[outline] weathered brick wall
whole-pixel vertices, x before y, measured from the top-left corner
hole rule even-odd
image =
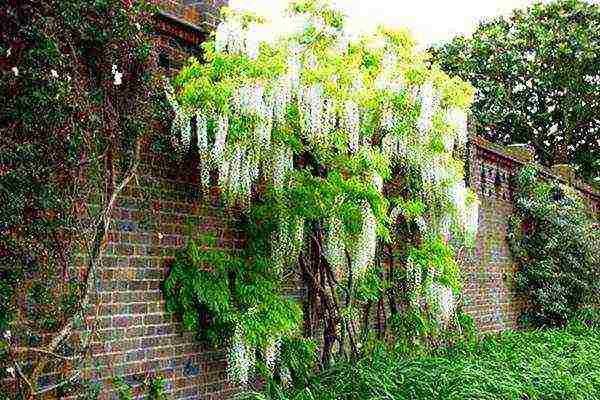
[[[160,285],[167,275],[170,263],[176,251],[184,247],[190,237],[209,232],[219,239],[219,246],[232,249],[239,248],[241,239],[236,227],[236,213],[221,206],[218,194],[201,194],[198,183],[197,168],[189,163],[171,159],[163,154],[148,152],[139,170],[139,176],[127,188],[118,201],[108,240],[108,246],[102,265],[98,290],[99,307],[98,311],[99,337],[94,347],[91,368],[86,377],[104,383],[105,391],[102,398],[111,398],[109,379],[114,376],[123,376],[127,382],[135,387],[144,380],[146,375],[160,373],[168,379],[168,389],[173,399],[220,399],[228,397],[236,391],[227,381],[224,349],[215,350],[203,348],[190,332],[186,332],[179,321],[166,314]]]
[[[210,30],[214,28],[218,22],[218,20],[220,9],[228,4],[228,0],[161,0],[161,8],[166,12],[184,20],[199,27],[203,30]]]
[[[137,389],[146,377],[161,374],[167,378],[167,390],[171,399],[228,399],[237,389],[227,381],[225,349],[209,349],[202,346],[190,332],[185,332],[179,320],[166,314],[160,285],[166,277],[175,252],[184,247],[191,237],[209,232],[217,236],[219,246],[231,249],[239,248],[241,239],[236,226],[237,214],[222,207],[217,192],[205,193],[200,192],[197,162],[192,158],[182,162],[148,144],[137,178],[132,181],[118,201],[108,239],[108,246],[102,265],[98,287],[98,310],[99,334],[94,343],[92,360],[85,377],[103,384],[102,399],[116,398],[109,380],[115,376],[120,376]],[[199,45],[208,37],[207,29],[199,29],[186,23],[199,23],[200,14],[189,7],[189,1],[164,0],[161,5],[166,12],[156,18],[155,40],[159,65],[166,76],[173,76],[190,55],[199,55]]]
[[[479,227],[475,250],[464,254],[463,273],[465,284],[463,292],[463,302],[467,312],[471,314],[482,331],[499,331],[517,327],[518,320],[526,300],[514,290],[515,265],[512,260],[506,238],[509,218],[513,212],[513,195],[512,178],[524,165],[533,160],[531,152],[526,149],[512,146],[504,147],[492,144],[480,138],[473,138],[469,144],[468,166],[468,184],[478,195],[481,202],[479,220]],[[569,183],[578,189],[589,205],[591,213],[597,215],[600,208],[600,195],[591,188],[567,175],[560,175],[553,171],[544,168],[543,173],[547,176]]]
[[[221,207],[218,194],[204,195],[199,191],[197,168],[194,163],[182,162],[148,149],[138,178],[132,182],[119,200],[109,238],[108,250],[103,260],[98,288],[99,338],[95,341],[91,367],[86,374],[88,378],[106,384],[102,399],[114,398],[109,381],[112,376],[122,376],[135,387],[149,374],[163,374],[168,380],[168,390],[172,399],[222,399],[230,397],[237,389],[227,381],[224,349],[215,350],[202,347],[189,332],[184,331],[180,322],[165,313],[160,285],[167,275],[174,252],[184,247],[190,237],[210,231],[220,238],[220,245],[232,249],[240,246],[241,239],[236,227],[236,214]],[[469,145],[468,182],[481,199],[480,226],[475,249],[463,255],[465,284],[463,302],[481,330],[497,331],[515,327],[525,300],[513,291],[514,267],[506,241],[507,221],[512,212],[511,178],[527,160],[518,154],[476,138]],[[190,54],[197,54],[199,43],[207,37],[203,30],[195,30],[168,16],[157,22],[156,42],[162,54],[163,72],[171,77]],[[192,13],[184,12],[188,1],[164,0],[165,9],[171,14],[193,23]],[[597,214],[600,207],[600,195],[577,183]]]

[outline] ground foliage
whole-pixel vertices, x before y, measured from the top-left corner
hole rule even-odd
[[[154,6],[148,2],[111,0],[87,1],[50,1],[7,1],[1,6],[0,64],[1,74],[0,91],[3,101],[0,107],[0,324],[1,377],[15,375],[18,381],[2,380],[11,396],[29,398],[57,383],[59,392],[78,380],[78,367],[88,348],[92,320],[83,320],[83,313],[93,311],[93,292],[96,286],[96,269],[106,244],[106,237],[116,197],[134,175],[140,156],[142,141],[153,129],[162,93],[155,90],[157,76],[148,34]],[[52,368],[63,372],[66,381],[45,381],[39,377]]]
[[[354,363],[341,363],[320,374],[311,377],[308,383],[286,389],[276,384],[269,384],[264,392],[242,394],[238,399],[307,400],[366,400],[370,399],[409,400],[498,400],[562,400],[567,398],[584,400],[600,398],[600,365],[597,354],[600,349],[600,333],[597,326],[597,320],[586,318],[590,327],[578,321],[571,324],[568,328],[521,332],[509,332],[486,336],[475,342],[440,349],[428,355],[415,356],[398,355],[383,349],[375,350],[371,356]]]
[[[338,360],[354,360],[369,352],[376,338],[393,344],[398,335],[405,349],[434,345],[443,339],[445,331],[467,327],[472,321],[455,310],[461,282],[455,251],[475,236],[478,214],[477,199],[465,186],[461,156],[467,138],[466,121],[473,90],[466,82],[450,77],[429,63],[406,32],[381,29],[374,35],[355,39],[347,34],[344,15],[320,1],[302,1],[291,4],[292,23],[298,23],[294,32],[269,42],[260,40],[261,18],[226,10],[213,40],[204,45],[203,61],[193,59],[165,89],[176,113],[172,134],[182,154],[197,148],[204,191],[216,183],[230,206],[238,206],[246,217],[247,248],[237,255],[228,254],[202,242],[194,242],[178,256],[164,287],[168,308],[181,315],[185,325],[206,339],[224,339],[230,344],[229,359],[230,374],[242,384],[250,381],[257,371],[286,384],[299,379],[284,357],[284,344],[292,338],[304,337],[307,351],[311,339],[321,343],[316,363],[321,369]],[[301,315],[284,297],[287,283],[306,286]],[[300,365],[314,364],[315,352],[302,351],[294,356]]]
[[[513,256],[519,269],[516,276],[516,287],[528,298],[528,306],[523,317],[525,323],[540,326],[564,325],[582,306],[596,303],[600,292],[598,277],[600,273],[600,231],[598,223],[590,213],[585,202],[574,189],[548,178],[544,179],[536,168],[532,166],[523,169],[516,178],[515,207],[515,215],[511,218],[508,239]]]
[[[516,10],[509,17],[498,17],[481,23],[471,37],[457,37],[451,42],[435,48],[435,58],[446,73],[459,76],[473,84],[477,91],[473,109],[473,126],[476,133],[494,141],[505,144],[528,143],[534,147],[541,163],[548,165],[567,163],[577,165],[580,176],[590,181],[596,179],[600,183],[600,121],[597,117],[600,111],[600,6],[584,0],[560,0]]]

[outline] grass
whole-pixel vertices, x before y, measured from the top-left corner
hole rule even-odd
[[[354,364],[339,364],[311,379],[310,384],[305,387],[286,390],[272,384],[264,393],[254,393],[246,396],[256,399],[297,400],[379,399],[400,400],[502,400],[587,400],[600,399],[600,330],[581,328],[575,328],[525,332],[509,332],[487,337],[468,347],[446,349],[436,356],[406,358],[392,355],[382,351]]]

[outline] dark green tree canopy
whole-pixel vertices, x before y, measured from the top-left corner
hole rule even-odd
[[[476,133],[499,143],[528,143],[534,146],[541,162],[548,165],[559,163],[575,164],[584,179],[600,181],[600,6],[587,3],[581,0],[561,0],[550,4],[536,4],[527,9],[517,10],[508,18],[498,18],[481,23],[471,38],[457,37],[451,42],[434,49],[435,58],[446,72],[470,81],[477,89],[473,112],[473,122]]]

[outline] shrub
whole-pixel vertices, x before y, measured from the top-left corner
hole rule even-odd
[[[593,302],[599,292],[600,262],[598,255],[600,251],[600,235],[594,227],[594,221],[586,212],[584,204],[574,191],[570,188],[555,182],[546,182],[539,179],[537,171],[532,167],[527,167],[518,176],[516,182],[515,214],[510,223],[509,241],[514,258],[519,268],[516,279],[517,288],[528,295],[529,305],[523,316],[524,323],[539,326],[548,325],[553,326],[565,324],[581,306]]]

